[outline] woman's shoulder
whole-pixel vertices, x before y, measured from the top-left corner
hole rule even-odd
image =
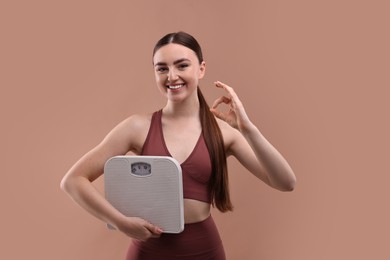
[[[216,118],[218,124],[222,133],[226,149],[227,147],[227,150],[236,139],[239,135],[240,134],[238,130],[232,127],[226,122],[218,118]]]
[[[124,119],[120,124],[121,125],[129,130],[138,132],[139,131],[143,132],[149,128],[151,121],[153,113],[147,113],[143,114],[133,114]]]
[[[220,129],[221,129],[223,135],[227,134],[229,135],[233,134],[237,134],[238,130],[229,125],[228,123],[223,120],[222,120],[218,118],[216,118],[216,120]]]
[[[147,136],[149,129],[153,113],[149,113],[145,114],[134,114],[129,116],[123,120],[107,135],[105,139],[107,144],[111,144],[112,147],[119,147],[123,146],[121,152],[125,152],[130,151],[137,153],[141,151],[144,142]]]

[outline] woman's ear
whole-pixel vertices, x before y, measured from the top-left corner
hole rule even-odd
[[[199,79],[202,79],[204,77],[206,69],[206,65],[205,61],[202,61],[200,65],[199,70],[200,74],[199,75]]]

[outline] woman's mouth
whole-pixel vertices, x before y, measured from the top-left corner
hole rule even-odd
[[[183,87],[184,86],[186,85],[184,84],[177,84],[173,85],[169,85],[166,87],[172,90],[177,90]]]

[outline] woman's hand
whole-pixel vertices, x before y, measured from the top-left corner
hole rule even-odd
[[[156,226],[141,218],[135,217],[126,217],[117,227],[119,230],[128,236],[132,238],[137,240],[144,241],[148,240],[150,238],[158,238],[162,234],[163,230],[160,228]]]
[[[216,87],[223,88],[227,92],[227,96],[222,96],[215,100],[210,110],[215,116],[226,122],[233,127],[241,131],[246,130],[251,124],[251,123],[248,117],[242,104],[234,90],[230,86],[218,81],[214,83]],[[220,104],[224,103],[229,106],[229,110],[226,112],[222,112],[217,109]]]

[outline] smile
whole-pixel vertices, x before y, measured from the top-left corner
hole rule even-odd
[[[167,88],[175,90],[179,89],[184,86],[186,85],[184,84],[180,84],[176,85],[168,85]]]

